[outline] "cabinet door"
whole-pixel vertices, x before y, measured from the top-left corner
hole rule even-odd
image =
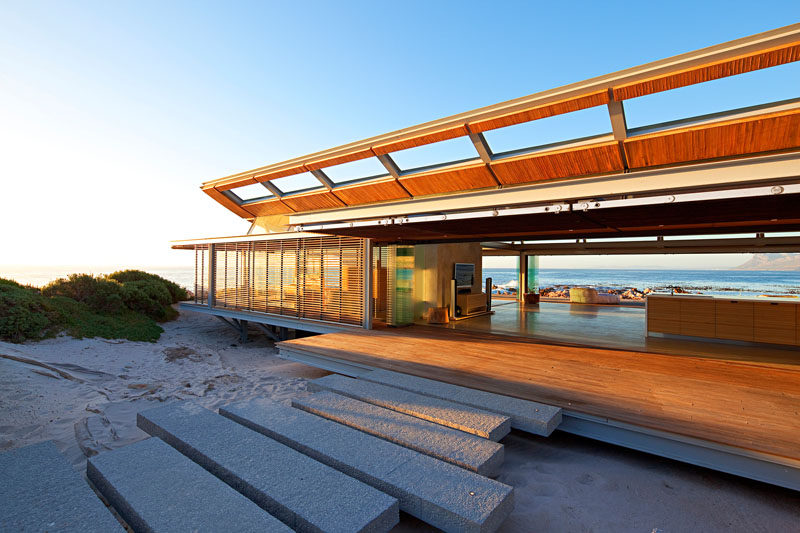
[[[753,302],[737,300],[718,300],[715,308],[716,316],[716,337],[724,339],[741,340],[754,341]]]
[[[658,319],[674,320],[677,321],[680,319],[680,300],[670,297],[655,297],[649,296],[646,301],[647,311],[648,317]]]

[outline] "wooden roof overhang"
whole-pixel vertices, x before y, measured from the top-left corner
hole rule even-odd
[[[373,212],[384,209],[388,215],[427,198],[443,198],[471,193],[478,194],[545,183],[565,184],[583,182],[601,176],[634,175],[660,169],[727,160],[737,160],[800,150],[800,99],[628,130],[624,117],[624,100],[800,60],[800,23],[767,32],[439,120],[204,183],[201,189],[244,219],[274,215],[288,215],[291,225],[314,219],[355,220],[364,206],[374,206]],[[597,106],[607,106],[612,134],[494,155],[482,135],[487,131]],[[390,157],[394,151],[468,136],[476,148],[476,158],[402,172]],[[325,176],[324,168],[376,156],[386,169],[386,175],[337,185]],[[321,184],[320,189],[288,194],[281,191],[270,181],[311,171]],[[243,202],[232,190],[236,187],[261,183],[273,196]],[[452,234],[445,224],[437,224],[417,237]],[[625,216],[636,220],[633,210]],[[392,228],[383,229],[387,239]],[[380,238],[377,232],[363,235]]]

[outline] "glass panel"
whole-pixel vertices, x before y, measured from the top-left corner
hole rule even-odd
[[[596,107],[537,120],[484,132],[485,137],[493,153],[497,154],[554,143],[573,140],[591,136],[606,134],[611,132],[611,125],[607,105]]]
[[[402,170],[412,170],[421,167],[446,163],[468,159],[475,159],[479,157],[474,146],[467,136],[457,138],[408,149],[391,153],[390,155]]]
[[[739,75],[627,100],[624,103],[628,128],[634,128],[674,120],[789,99],[797,98],[800,85],[800,61]]]
[[[365,159],[324,168],[323,171],[334,183],[339,183],[371,177],[382,176],[388,174],[385,168],[377,158],[372,157]]]
[[[260,184],[253,184],[233,189],[231,191],[242,200],[246,201],[258,198],[269,197],[273,196],[272,193],[259,183]]]
[[[308,189],[322,188],[321,182],[309,172],[299,174],[285,177],[272,180],[271,181],[279,190],[285,193],[295,192]]]

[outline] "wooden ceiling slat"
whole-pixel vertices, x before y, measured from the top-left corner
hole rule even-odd
[[[688,162],[795,148],[800,148],[800,108],[789,111],[775,113],[735,120],[659,132],[628,138],[624,142],[630,168],[638,168]]]
[[[468,135],[465,125],[458,125],[452,127],[446,128],[433,132],[397,141],[376,145],[372,147],[372,151],[377,155],[382,155],[398,151],[447,140]]]
[[[400,177],[400,182],[413,196],[420,196],[492,187],[496,187],[497,183],[484,163],[480,162],[432,171],[417,173]]]
[[[383,201],[395,200],[410,197],[408,193],[392,178],[378,181],[373,181],[339,187],[333,189],[336,195],[349,205],[359,205]]]
[[[248,185],[257,184],[258,182],[252,176],[247,178],[241,178],[226,183],[222,183],[213,187],[218,191],[225,191]]]
[[[360,160],[375,156],[375,155],[370,148],[352,152],[337,156],[320,159],[316,161],[304,164],[305,168],[310,171]]]
[[[624,167],[617,142],[613,141],[591,145],[533,154],[525,155],[499,160],[491,163],[491,167],[500,182],[504,185],[508,185],[532,182],[544,180],[623,171]]]
[[[212,187],[203,189],[203,191],[213,199],[240,217],[248,219],[253,218],[253,214],[238,205],[233,201],[219,191]]]
[[[255,180],[259,182],[269,181],[283,177],[285,177],[303,173],[307,171],[304,165],[298,165],[287,168],[273,171],[266,173],[254,175]]]
[[[297,212],[343,207],[345,204],[327,190],[322,190],[294,195],[286,196],[281,199],[283,202]]]
[[[488,119],[469,122],[468,127],[472,133],[478,133],[540,119],[607,104],[610,100],[608,91],[604,90],[586,95],[528,109]]]
[[[613,88],[614,99],[619,101],[700,83],[766,68],[800,60],[800,42],[795,42],[752,53],[746,54],[729,59],[689,68],[680,71],[635,82]]]
[[[292,213],[293,211],[279,199],[271,199],[246,205],[247,209],[255,216],[264,216],[286,214]]]

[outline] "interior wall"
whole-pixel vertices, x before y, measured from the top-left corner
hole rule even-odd
[[[415,277],[414,281],[415,319],[422,319],[430,307],[447,307],[450,303],[451,282],[455,263],[475,263],[475,277],[472,289],[472,294],[482,292],[482,249],[480,243],[428,244],[415,246]]]

